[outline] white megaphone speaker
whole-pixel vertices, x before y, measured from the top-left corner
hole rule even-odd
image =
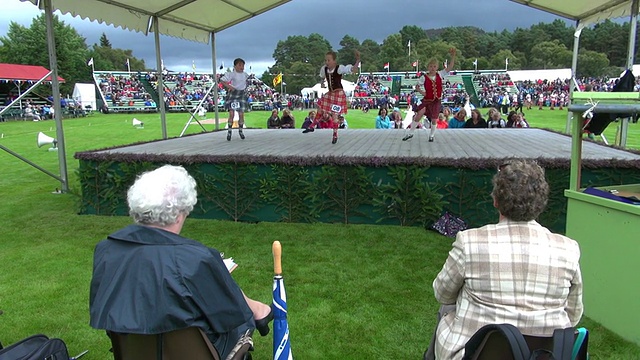
[[[133,118],[132,123],[133,126],[139,129],[143,129],[144,127],[144,123],[136,118]]]
[[[42,132],[39,132],[37,138],[37,145],[40,149],[43,145],[52,144],[52,148],[49,148],[49,151],[56,151],[58,150],[57,145],[57,140],[47,135]]]

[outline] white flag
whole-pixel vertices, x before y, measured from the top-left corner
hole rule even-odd
[[[505,65],[507,65],[508,67],[509,62],[507,57],[505,60]]]
[[[474,66],[477,66],[478,62],[477,58],[476,58],[473,63]]]
[[[409,40],[408,42],[408,46],[410,49],[411,45],[411,40]]]
[[[93,56],[92,59],[91,57],[87,63],[87,66],[91,66],[95,63],[94,62]]]

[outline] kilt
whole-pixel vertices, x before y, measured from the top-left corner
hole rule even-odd
[[[319,99],[317,107],[324,112],[329,112],[339,114],[347,114],[347,106],[346,95],[342,89],[336,89],[325,94]]]
[[[417,114],[421,109],[425,109],[425,114],[429,119],[434,124],[438,118],[441,108],[441,100],[437,99],[430,101],[423,99],[415,111]]]
[[[248,105],[247,99],[246,97],[245,90],[236,90],[228,92],[227,96],[225,100],[225,108],[228,110],[234,110],[240,112],[246,112]]]

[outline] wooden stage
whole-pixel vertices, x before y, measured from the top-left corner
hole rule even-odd
[[[469,226],[478,226],[495,221],[496,215],[490,195],[496,167],[508,158],[534,159],[544,167],[551,191],[547,208],[538,221],[557,232],[563,232],[567,202],[563,192],[569,185],[571,137],[540,129],[449,129],[436,131],[435,142],[428,142],[428,130],[416,130],[412,139],[402,142],[405,130],[348,129],[340,130],[337,144],[331,144],[332,130],[318,130],[304,135],[300,129],[290,130],[245,129],[246,140],[241,140],[236,129],[230,142],[226,140],[227,131],[219,131],[100,150],[77,153],[82,194],[81,214],[123,215],[127,214],[126,191],[138,174],[167,163],[185,166],[197,181],[199,198],[193,217],[239,221],[331,222],[427,226],[438,218],[444,209],[464,218]],[[583,141],[583,187],[640,182],[640,155],[587,141]]]
[[[540,129],[449,129],[436,131],[435,142],[428,143],[428,130],[416,130],[413,138],[407,141],[401,141],[406,130],[354,129],[340,130],[338,144],[331,144],[331,130],[324,129],[305,134],[301,130],[245,129],[246,140],[240,140],[236,129],[230,142],[226,140],[227,131],[219,131],[92,152],[107,157],[111,154],[152,154],[183,157],[196,156],[262,156],[285,157],[295,156],[314,157],[339,157],[344,156],[358,158],[382,157],[472,159],[501,159],[513,157],[532,159],[570,159],[571,149],[571,137]],[[583,160],[599,160],[640,161],[640,155],[587,141],[583,141]]]

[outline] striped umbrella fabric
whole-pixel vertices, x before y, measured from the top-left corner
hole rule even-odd
[[[273,360],[293,360],[289,337],[289,328],[287,318],[287,302],[281,265],[281,245],[279,241],[273,242],[274,268],[273,299],[273,310],[274,314],[273,327]]]

